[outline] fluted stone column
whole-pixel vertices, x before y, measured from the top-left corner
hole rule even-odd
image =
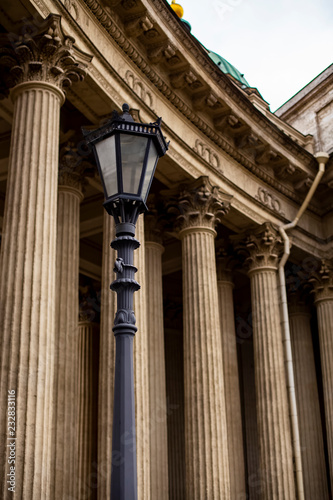
[[[228,209],[230,197],[221,193],[218,188],[211,185],[207,177],[202,177],[192,183],[181,191],[178,200],[180,231],[179,235],[182,242],[184,325],[184,367],[185,389],[185,442],[186,464],[186,499],[194,500],[230,499],[230,488],[224,383],[220,326],[218,316],[218,299],[214,241],[216,234],[214,227],[217,222]]]
[[[162,273],[162,255],[164,251],[161,235],[155,215],[148,213],[145,218],[145,240],[146,278],[148,346],[149,368],[150,427],[150,447],[151,499],[169,500],[168,469],[167,415],[166,384],[164,341],[163,306]]]
[[[281,243],[277,230],[269,223],[265,223],[252,231],[245,239],[243,250],[248,253],[247,261],[251,283],[251,291],[253,322],[253,336],[257,405],[257,411],[260,454],[260,465],[263,489],[262,500],[295,500],[295,492],[291,433],[290,429],[282,337],[277,278],[278,255]]]
[[[104,211],[103,236],[102,275],[101,302],[100,340],[99,379],[98,416],[98,476],[97,480],[98,484],[97,494],[99,500],[104,500],[110,497],[111,474],[112,460],[112,438],[113,416],[114,390],[115,354],[115,341],[113,331],[117,297],[110,289],[110,284],[114,280],[115,276],[113,269],[116,258],[116,251],[110,247],[111,241],[115,240],[115,227],[114,218]]]
[[[250,500],[261,500],[261,493],[263,489],[260,466],[259,451],[259,442],[257,421],[256,400],[254,365],[253,344],[252,340],[245,340],[242,344],[241,349],[241,353],[243,377],[244,408],[245,420],[246,449],[247,461],[247,481]]]
[[[239,372],[238,368],[237,349],[234,315],[233,292],[233,284],[230,259],[227,255],[221,254],[217,260],[217,279],[220,319],[224,377],[228,441],[229,466],[230,474],[230,494],[232,499],[241,500],[246,498],[244,451],[242,423],[242,417],[240,397]]]
[[[311,280],[314,286],[315,300],[315,304],[317,309],[318,325],[318,330],[320,346],[321,362],[323,381],[324,397],[328,452],[329,458],[331,482],[333,477],[333,265],[332,261],[324,261],[318,274]]]
[[[167,329],[165,346],[166,354],[166,374],[168,409],[168,450],[169,490],[170,500],[184,500],[186,496],[185,477],[185,441],[184,437],[185,433],[184,410],[183,357],[183,340],[182,333],[174,329]]]
[[[138,329],[134,339],[134,372],[135,394],[136,433],[137,461],[138,500],[150,500],[150,449],[151,429],[149,405],[149,385],[148,368],[149,364],[148,347],[147,312],[147,295],[145,261],[145,252],[144,219],[141,214],[137,223],[135,237],[141,244],[134,254],[134,264],[138,270],[136,279],[142,288],[134,294],[134,308],[136,319],[136,325]]]
[[[83,500],[96,498],[96,494],[97,484],[95,478],[95,471],[94,464],[96,461],[96,454],[97,448],[95,442],[96,419],[97,413],[96,409],[97,401],[97,380],[95,368],[94,349],[98,345],[95,341],[94,337],[97,333],[96,329],[97,325],[87,320],[80,320],[78,328],[78,334],[77,351],[78,359],[77,382],[77,418],[76,427],[77,431],[76,456],[78,470],[76,479],[77,483],[76,500]]]
[[[52,476],[54,476],[54,498],[65,498],[65,495],[76,497],[75,482],[77,472],[76,437],[73,431],[77,421],[77,408],[75,402],[77,375],[78,312],[78,297],[80,222],[80,203],[83,198],[79,174],[67,165],[65,159],[61,158],[59,172],[57,230],[56,275],[55,321],[54,354],[54,370],[52,392],[53,399],[52,424]]]
[[[324,450],[322,429],[318,393],[313,346],[311,332],[309,307],[301,298],[300,294],[292,294],[288,304],[294,368],[295,382],[300,431],[300,437],[303,473],[305,500],[312,500],[316,498],[326,500],[328,499],[328,491]]]
[[[0,65],[5,65],[4,77],[9,86],[13,86],[12,95],[14,110],[5,209],[1,261],[0,317],[1,345],[1,392],[0,443],[3,451],[8,443],[6,411],[8,390],[14,390],[16,395],[16,481],[15,496],[26,500],[38,498],[49,498],[54,481],[51,464],[52,399],[53,373],[55,357],[54,346],[57,198],[59,123],[60,106],[64,101],[63,84],[82,77],[82,68],[74,59],[81,56],[73,47],[74,39],[64,36],[60,26],[60,16],[48,16],[32,40],[27,37],[15,45],[10,43],[0,55]],[[2,453],[0,466],[2,498],[11,498],[5,474],[9,473],[6,453]]]

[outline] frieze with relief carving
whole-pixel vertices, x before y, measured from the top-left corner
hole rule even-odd
[[[192,149],[211,165],[216,168],[220,169],[220,161],[218,155],[210,148],[198,139],[195,142],[195,147]]]
[[[79,21],[79,10],[77,4],[78,3],[73,0],[64,0],[64,4],[65,8],[69,11],[73,18],[77,21]]]
[[[259,186],[257,194],[255,195],[255,199],[259,201],[261,204],[275,212],[283,217],[285,216],[285,214],[281,209],[281,204],[279,200],[267,190]]]
[[[261,179],[295,201],[300,201],[294,191],[274,178],[272,175],[268,175],[259,165],[245,157],[242,153],[202,120],[170,87],[167,83],[143,57],[143,55],[138,49],[124,34],[113,18],[103,9],[97,0],[83,0],[116,42],[147,77],[155,87],[168,98],[176,108],[208,137],[220,147]],[[153,0],[154,5],[160,12],[162,16],[166,17],[185,45],[189,45],[194,50],[190,41],[184,36],[177,23],[172,19],[159,0]],[[227,92],[245,109],[248,105],[241,98],[224,76],[220,75],[218,79],[221,87]],[[260,115],[257,122],[258,126],[269,129],[272,137],[285,145],[286,139],[284,134],[282,139],[281,134],[273,127]],[[216,80],[217,76],[216,72],[201,54],[196,54],[198,60],[212,78]],[[241,141],[243,135],[251,134],[246,125],[239,127],[237,122],[234,137]],[[310,156],[297,147],[297,155],[307,166],[311,161]],[[189,83],[185,80],[185,75],[178,73],[172,77],[178,85],[182,86]],[[131,0],[127,0],[126,5],[131,10]],[[291,143],[286,145],[295,150],[295,144]],[[195,73],[189,69],[189,79]],[[150,44],[147,48],[147,56],[149,59]],[[197,85],[198,78],[190,84]],[[257,113],[251,108],[251,113]]]
[[[140,79],[135,76],[130,70],[128,70],[125,75],[125,80],[132,89],[147,105],[151,109],[153,109],[153,98],[151,92],[147,90],[145,86]]]
[[[92,66],[89,72],[92,77],[98,82],[99,82],[101,86],[107,93],[115,102],[118,102],[119,98],[119,94],[116,93],[114,87],[112,87],[108,81],[96,68]],[[121,109],[121,105],[119,102],[119,106]]]

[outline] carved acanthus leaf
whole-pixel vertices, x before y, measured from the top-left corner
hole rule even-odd
[[[312,276],[309,280],[313,287],[313,291],[312,291],[315,295],[315,301],[317,302],[323,300],[333,300],[333,260],[322,259],[321,263],[321,267],[319,271]]]
[[[279,256],[283,248],[282,240],[276,227],[269,222],[267,222],[255,228],[240,235],[232,236],[231,239],[235,244],[235,248],[238,253],[245,255],[245,264],[248,268],[249,272],[259,269],[269,268],[270,269],[277,269],[279,260]]]
[[[239,263],[235,256],[232,246],[229,241],[225,240],[220,240],[217,242],[216,251],[217,277],[218,281],[227,281],[232,282],[232,274],[234,269]]]
[[[61,26],[61,17],[51,13],[46,20],[40,24],[39,29],[31,36],[27,33],[15,41],[10,41],[8,35],[1,35],[0,64],[7,89],[24,82],[35,81],[49,82],[62,89],[68,87],[74,82],[82,80],[86,73],[86,66],[91,61],[92,57],[74,47],[75,40],[71,37],[64,35]]]
[[[221,222],[222,218],[229,210],[232,196],[224,193],[216,186],[213,186],[207,176],[203,176],[188,184],[183,186],[178,190],[170,194],[171,198],[168,203],[168,213],[176,215],[176,225],[179,230],[185,229],[191,227],[205,227],[214,228],[218,222]]]
[[[96,169],[93,164],[88,161],[84,156],[80,155],[75,143],[69,141],[59,149],[59,167],[58,184],[62,186],[69,186],[81,190],[82,186],[85,182],[84,177],[93,177]]]

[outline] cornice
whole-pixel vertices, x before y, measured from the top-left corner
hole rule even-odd
[[[308,164],[314,163],[312,155],[297,144],[283,132],[257,109],[237,86],[222,72],[221,72],[205,53],[200,44],[188,31],[186,27],[182,25],[178,18],[164,0],[143,0],[143,2],[152,3],[155,7],[165,19],[172,32],[176,34],[178,39],[182,42],[185,47],[190,50],[193,56],[200,65],[211,77],[243,110],[248,112],[254,116],[255,122],[264,128],[270,128],[276,140],[286,147],[284,143],[286,141],[291,151],[295,151],[299,157],[301,155]]]
[[[285,184],[281,183],[255,163],[242,154],[241,150],[236,148],[224,137],[213,129],[192,110],[165,82],[152,68],[145,55],[135,46],[131,42],[107,11],[102,9],[97,0],[83,0],[84,4],[88,6],[95,23],[102,26],[106,32],[131,59],[144,74],[152,84],[156,86],[165,97],[191,122],[213,143],[264,182],[289,198],[298,203],[302,201],[303,197],[294,192]],[[154,4],[162,4],[168,21],[172,19],[173,25],[177,30],[177,36],[188,38],[188,45],[184,44],[192,51],[192,44],[196,43],[206,65],[211,66],[200,45],[190,36],[179,22],[173,15],[173,11],[169,12],[168,7],[162,2],[158,0],[150,0]],[[230,90],[248,105],[247,97],[231,83],[228,77],[215,68],[212,62],[212,73],[217,73],[219,78],[224,83],[222,88]],[[114,76],[131,90],[124,78],[117,73],[100,53],[96,54],[96,46],[89,42],[91,53],[95,52],[96,56]],[[59,2],[59,10],[66,16],[66,22],[82,34],[83,28],[77,20],[73,19],[65,5]],[[209,167],[222,177],[224,173],[209,162],[206,162]],[[197,154],[194,144],[188,147],[189,151],[198,155],[202,162],[203,157]],[[316,214],[321,215],[321,211],[312,205],[310,209]],[[258,112],[259,117],[263,118],[260,112]],[[75,93],[75,89],[68,91]],[[257,111],[253,106],[252,110]],[[227,91],[227,95],[232,95]],[[78,100],[79,95],[75,95]],[[38,0],[38,4],[42,3]],[[228,179],[224,178],[228,183]],[[254,202],[253,198],[249,196]]]
[[[267,173],[263,169],[240,152],[240,148],[233,146],[229,141],[210,126],[178,95],[171,88],[146,59],[146,57],[129,39],[109,13],[103,9],[102,5],[96,0],[82,0],[103,28],[126,54],[151,83],[192,123],[215,144],[260,179],[299,204],[303,198],[286,185]],[[289,152],[297,155],[298,160],[300,160],[312,170],[316,163],[312,155],[298,145],[258,110],[252,104],[243,93],[230,81],[228,77],[218,70],[212,62],[207,58],[198,42],[188,34],[169,10],[163,0],[151,0],[151,2],[168,23],[185,47],[190,49],[194,56],[216,84],[244,110],[251,115],[258,125],[268,133]],[[322,211],[312,204],[310,209],[319,215]],[[310,172],[303,172],[306,176]]]
[[[322,95],[326,93],[328,88],[333,86],[333,73],[331,73],[323,80],[317,85],[302,96],[297,99],[297,94],[288,101],[281,106],[277,111],[276,109],[275,115],[283,120],[289,120],[290,116],[297,112],[300,108],[308,106],[309,102],[310,102],[317,98],[318,94]],[[284,111],[279,112],[279,110],[282,110],[287,104],[294,100],[294,103]],[[302,88],[298,94],[300,94],[305,91],[306,87]],[[311,82],[307,85],[311,85]]]

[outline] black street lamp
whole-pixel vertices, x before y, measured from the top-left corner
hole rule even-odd
[[[118,251],[114,270],[118,277],[109,287],[117,293],[117,309],[113,329],[116,341],[116,353],[114,397],[111,490],[111,500],[137,500],[136,440],[135,431],[135,410],[133,356],[133,339],[137,330],[133,306],[133,295],[141,286],[134,280],[137,269],[133,266],[134,251],[141,245],[135,238],[135,227],[139,214],[147,209],[146,202],[158,160],[169,149],[160,129],[161,119],[154,123],[146,124],[136,123],[130,114],[128,105],[124,103],[121,117],[114,111],[111,118],[105,125],[94,131],[83,130],[86,143],[91,145],[94,152],[105,194],[104,206],[108,213],[114,217],[116,228],[116,238],[110,246]]]

